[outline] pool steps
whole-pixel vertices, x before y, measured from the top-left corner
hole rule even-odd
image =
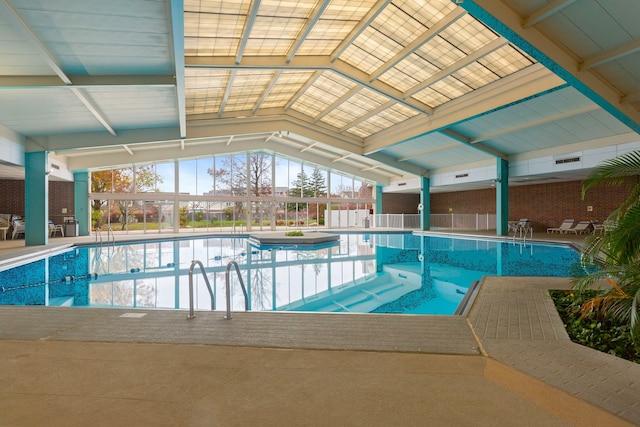
[[[383,272],[379,272],[372,278],[362,278],[320,293],[314,296],[278,308],[279,311],[311,311],[334,312],[370,312],[383,305],[420,288],[421,284],[421,275],[410,268],[404,268],[399,264],[392,266],[383,266]]]

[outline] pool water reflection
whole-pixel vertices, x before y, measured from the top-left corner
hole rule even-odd
[[[215,310],[225,310],[225,274],[227,263],[232,260],[238,263],[248,294],[250,310],[269,311],[288,310],[334,312],[364,312],[418,314],[453,314],[473,282],[487,275],[538,276],[570,276],[579,259],[578,253],[568,246],[517,242],[493,239],[467,239],[420,234],[378,233],[358,234],[344,233],[336,244],[317,247],[278,246],[262,247],[252,245],[246,237],[220,236],[96,246],[82,246],[0,272],[0,304],[37,305],[55,305],[160,309],[188,309],[188,273],[192,260],[202,261],[212,287]],[[194,273],[195,305],[198,310],[210,310],[211,299],[203,277]],[[244,297],[235,275],[231,275],[232,310],[244,310]]]

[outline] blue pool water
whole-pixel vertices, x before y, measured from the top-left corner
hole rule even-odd
[[[255,247],[246,237],[228,236],[154,241],[98,246],[79,246],[0,271],[0,304],[165,309],[188,309],[188,275],[192,260],[201,260],[214,293],[214,310],[225,310],[225,272],[229,260],[237,261],[248,292],[250,310],[268,311],[365,312],[414,314],[453,314],[473,282],[487,275],[510,276],[555,276],[570,277],[579,260],[579,254],[569,246],[490,239],[468,239],[419,234],[342,234],[336,244],[310,248],[291,246]],[[204,279],[197,267],[194,271],[195,306],[199,310],[210,310],[212,302]],[[232,310],[244,310],[243,294],[234,273],[231,277]]]

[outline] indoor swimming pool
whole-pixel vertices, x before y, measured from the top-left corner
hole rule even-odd
[[[193,259],[202,262],[208,281],[197,268],[193,271],[194,305],[197,310],[226,310],[225,284],[227,267],[231,260],[237,264],[247,291],[249,311],[291,311],[426,314],[452,315],[456,312],[472,284],[485,276],[572,276],[579,267],[579,253],[567,245],[535,243],[496,239],[478,239],[407,233],[343,233],[337,242],[311,246],[289,244],[262,246],[251,242],[247,236],[212,236],[74,247],[17,265],[10,265],[0,272],[0,304],[189,310],[189,273]],[[230,276],[231,310],[244,311],[245,299],[238,279],[233,269]],[[207,287],[210,282],[213,302]]]

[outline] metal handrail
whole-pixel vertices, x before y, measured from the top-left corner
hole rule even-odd
[[[204,266],[201,261],[197,260],[193,260],[190,267],[189,272],[189,314],[186,319],[191,319],[195,318],[194,310],[193,295],[193,271],[196,265],[199,265],[201,272],[203,276],[208,289],[209,293],[211,297],[211,310],[214,311],[214,295],[208,278],[205,272]]]
[[[246,289],[238,266],[237,261],[232,260],[227,264],[226,271],[225,281],[226,291],[226,303],[227,309],[226,316],[223,318],[226,320],[231,320],[231,312],[230,289],[230,280],[229,275],[232,264],[234,266],[239,279],[242,290],[244,295],[245,301],[245,311],[248,311],[248,298]]]
[[[515,243],[517,234],[519,234],[519,238],[522,239],[525,244],[527,239],[527,234],[531,234],[531,240],[533,237],[533,228],[528,221],[521,221],[514,225],[514,229],[513,242]]]
[[[109,239],[109,235],[111,235],[112,240],[111,238],[112,245],[116,246],[115,245],[115,235],[111,226],[109,226],[107,230],[107,240]]]

